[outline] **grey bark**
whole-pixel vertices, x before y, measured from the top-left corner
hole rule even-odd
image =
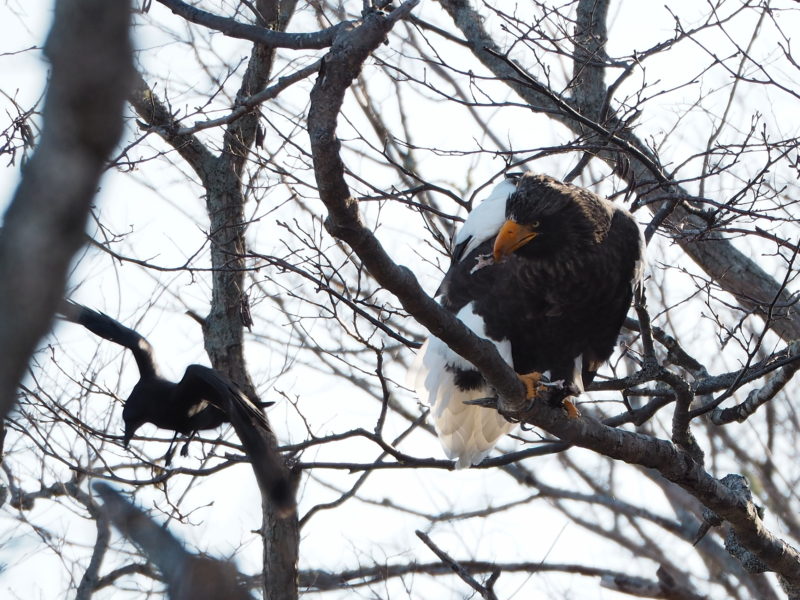
[[[255,109],[232,123],[225,132],[223,151],[217,161],[207,191],[207,208],[211,224],[212,290],[211,310],[204,325],[206,349],[214,366],[230,375],[252,399],[258,397],[246,367],[243,342],[245,316],[242,311],[247,302],[244,286],[246,244],[244,218],[245,197],[242,187],[242,173],[257,132],[259,112]],[[264,581],[264,597],[268,600],[293,600],[297,598],[297,564],[299,553],[299,538],[296,512],[287,517],[279,515],[267,500],[262,502],[264,550],[263,555]],[[275,55],[275,49],[255,43],[237,99],[242,101],[263,89],[269,80]],[[287,27],[291,14],[281,10],[281,0],[258,0],[257,7],[267,23],[280,32]]]
[[[274,11],[274,19],[267,18],[267,23],[256,25],[241,23],[233,19],[222,17],[197,8],[179,0],[158,0],[158,2],[186,20],[223,33],[227,36],[252,41],[266,48],[315,49],[329,47],[338,30],[339,26],[335,26],[312,33],[285,33],[285,27],[274,27],[279,17],[288,20],[287,16],[292,14],[296,0],[277,0],[276,3],[292,7],[292,10],[281,10],[280,15]],[[261,14],[266,16],[264,12],[260,10]]]

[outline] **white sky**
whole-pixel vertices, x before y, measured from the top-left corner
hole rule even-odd
[[[119,265],[91,249],[80,256],[72,282],[81,284],[74,298],[134,326],[153,343],[167,377],[179,378],[186,363],[207,362],[198,325],[181,314],[187,306],[203,314],[208,303],[208,284],[182,275],[155,275],[129,265]],[[117,233],[135,232],[118,250],[162,265],[177,266],[206,242],[204,206],[199,187],[186,184],[188,168],[155,161],[131,175],[110,174],[103,181],[96,203],[104,223]],[[539,501],[486,521],[476,520],[462,526],[435,525],[431,537],[458,558],[598,563],[598,547],[585,543],[585,531]],[[335,511],[320,512],[303,532],[301,568],[337,569],[380,561],[435,560],[413,533],[426,522],[418,517],[393,513],[354,500]],[[239,568],[248,574],[259,570],[260,545],[247,531],[257,528],[261,513],[255,486],[245,465],[217,474],[189,493],[184,506],[197,507],[192,527],[173,526],[174,533],[221,556],[236,552]],[[247,354],[263,397],[275,400],[277,391],[301,398],[316,434],[373,426],[379,405],[361,391],[324,378],[300,365],[283,375],[283,356],[250,340]],[[517,488],[502,473],[421,471],[402,474],[388,471],[373,475],[362,494],[379,501],[384,494],[401,504],[430,512],[460,511],[523,497],[532,490]],[[49,21],[51,2],[17,2],[0,5],[0,87],[27,107],[42,93],[47,68],[38,51],[10,54],[42,42]],[[64,566],[21,526],[6,515],[0,517],[0,540],[13,540],[0,550],[0,560],[10,565],[0,576],[0,588],[14,598],[51,598],[64,588]],[[152,23],[187,31],[169,11],[154,2],[148,24],[136,29],[140,58],[148,69],[171,80],[174,107],[190,111],[208,84],[197,72],[191,46],[173,42]],[[608,50],[612,57],[647,48],[668,35],[674,24],[663,6],[629,0],[616,5]],[[98,376],[97,381],[125,397],[137,376],[130,355],[119,380],[121,349],[106,343],[95,357],[95,341],[80,327],[62,325],[53,342]],[[435,290],[440,274],[420,258],[434,259],[431,250],[417,245],[420,223],[404,209],[386,207],[379,234],[397,260],[412,267],[427,291]],[[724,103],[728,82],[712,76],[651,102],[639,122],[641,137],[659,137],[673,125],[687,104],[712,93]],[[413,117],[431,125],[415,130],[417,145],[458,149],[477,147],[477,129],[456,119],[447,103],[422,102]],[[645,73],[634,76],[619,92],[637,90],[644,76],[655,91],[669,88],[709,62],[709,58],[689,41],[667,55],[648,61]],[[521,148],[566,141],[563,130],[523,109],[504,109],[491,117],[496,133]],[[422,168],[425,174],[465,192],[471,191],[502,168],[502,161],[432,155]],[[596,580],[576,577],[503,577],[520,581],[516,598],[587,597],[610,599],[624,597],[598,587]],[[39,502],[28,519],[67,535],[87,557],[95,534],[92,524],[50,502]],[[250,213],[264,219],[249,232],[251,244],[263,253],[279,252],[276,220],[291,218],[291,206],[274,211],[248,206]],[[715,118],[710,115],[678,130],[668,141],[664,152],[676,160],[706,140]],[[762,115],[778,136],[797,135],[798,121],[783,116],[795,113],[795,99],[779,96],[763,101]],[[306,436],[291,408],[281,401],[269,414],[283,442],[299,441]],[[368,461],[378,455],[373,445],[350,443],[319,449],[319,460]],[[625,495],[633,500],[648,496],[648,508],[670,514],[662,496],[624,465],[617,468],[631,481]],[[692,350],[702,350],[713,326],[707,320],[672,323]],[[351,156],[348,166],[369,176],[371,184],[387,187],[395,182],[393,174]],[[442,457],[438,444],[428,436],[413,435],[399,448],[414,455]],[[304,478],[300,512],[337,495]],[[446,578],[418,588],[442,598],[460,598],[465,587]],[[364,71],[388,114],[396,104],[393,90],[380,88],[379,70],[370,63]],[[550,485],[571,484],[553,459],[530,465]],[[247,54],[247,45],[216,35],[212,48],[226,60]],[[8,202],[19,174],[16,168],[0,169],[0,208]],[[558,157],[536,162],[536,169],[562,176],[569,170]],[[684,0],[666,3],[689,24],[697,3]],[[623,551],[616,556],[603,555],[603,565],[626,571],[632,559]],[[311,80],[293,87],[285,97],[302,108]],[[313,474],[345,488],[356,477],[316,470]],[[418,15],[445,23],[436,4],[422,1]],[[693,549],[678,543],[673,561],[698,561]],[[741,355],[729,347],[716,364],[732,368]],[[160,490],[138,493],[139,503],[162,502]],[[155,292],[161,309],[142,313],[139,309]],[[755,48],[769,57],[774,38],[765,35]],[[269,331],[285,327],[273,314],[260,323]],[[750,103],[735,114],[743,128],[749,123]],[[476,66],[471,55],[453,55],[467,70]],[[686,293],[686,279],[669,291],[679,298]],[[405,423],[390,419],[388,430],[399,434]],[[473,165],[475,181],[463,182],[462,172]],[[663,246],[664,257],[677,261],[681,253]],[[578,451],[574,459],[592,464],[590,453]],[[402,368],[391,366],[390,375],[402,383]],[[752,28],[752,20],[741,20],[731,30]],[[502,86],[486,86],[496,94],[509,96]],[[196,447],[185,465],[197,465]],[[522,143],[531,130],[542,138]],[[108,426],[120,428],[118,411]],[[575,510],[590,519],[590,506]],[[314,451],[304,454],[303,461],[314,460]],[[516,443],[508,439],[501,446],[512,449]],[[395,46],[380,50],[390,58]],[[203,135],[213,141],[219,132],[213,131]],[[347,139],[348,127],[343,124],[339,133]],[[102,410],[105,396],[94,400]],[[222,110],[230,99],[218,98]],[[396,581],[389,588],[400,597]],[[133,154],[147,155],[147,147]]]

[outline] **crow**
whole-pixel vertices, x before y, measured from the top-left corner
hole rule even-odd
[[[227,422],[232,424],[251,462],[260,487],[274,503],[280,514],[290,514],[294,507],[294,484],[286,466],[277,453],[277,443],[261,406],[253,402],[229,379],[214,369],[196,364],[187,367],[181,380],[176,383],[162,377],[155,362],[153,348],[143,336],[106,315],[65,299],[59,310],[60,315],[66,320],[83,326],[101,338],[111,341],[131,350],[138,367],[140,378],[125,402],[123,412],[124,431],[123,442],[126,448],[137,430],[145,423],[191,437],[199,430],[214,429]]]

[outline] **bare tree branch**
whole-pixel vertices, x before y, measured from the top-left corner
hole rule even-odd
[[[151,521],[147,515],[127,501],[107,484],[98,482],[93,486],[103,500],[108,517],[117,529],[142,549],[148,558],[161,572],[167,582],[169,597],[173,600],[217,600],[221,598],[229,598],[233,600],[252,600],[252,596],[239,584],[240,575],[232,564],[205,557],[196,556],[186,551],[168,531]]]
[[[333,27],[312,33],[286,33],[285,31],[269,29],[263,26],[252,25],[239,22],[234,19],[222,17],[197,8],[179,0],[156,0],[161,4],[168,8],[175,14],[189,21],[220,32],[231,37],[248,40],[270,48],[309,49],[316,49],[329,47],[341,25]],[[270,21],[268,25],[272,26],[274,22]]]
[[[455,560],[433,543],[429,536],[418,530],[415,533],[455,574],[487,600],[497,600],[497,597],[491,589],[479,583],[470,575],[468,571],[464,568]]]

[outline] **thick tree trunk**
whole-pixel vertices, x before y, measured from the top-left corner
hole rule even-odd
[[[223,151],[217,160],[211,176],[207,181],[207,209],[210,221],[210,230],[213,286],[211,308],[204,327],[206,349],[214,367],[227,374],[255,401],[258,397],[246,366],[242,333],[248,317],[247,297],[244,285],[246,246],[244,216],[245,197],[242,186],[242,173],[257,133],[259,113],[256,109],[231,124],[225,134]],[[297,564],[299,552],[298,523],[296,513],[286,517],[278,515],[268,498],[263,498],[263,539],[264,597],[270,600],[294,600],[298,597],[297,580]],[[255,43],[237,98],[241,100],[262,90],[269,80],[276,49]],[[266,27],[284,32],[289,21],[294,3],[275,0],[261,0],[256,5]]]
[[[248,316],[245,283],[246,226],[244,222],[244,207],[246,200],[242,184],[244,168],[256,137],[259,115],[257,110],[245,114],[231,123],[225,133],[222,153],[214,157],[196,136],[176,134],[179,128],[166,106],[158,100],[141,77],[130,99],[138,114],[175,148],[199,176],[205,188],[211,246],[212,292],[210,311],[203,324],[205,348],[213,366],[231,378],[254,400],[259,399],[246,365],[244,350],[244,328]],[[263,496],[263,512],[265,597],[276,600],[293,600],[297,598],[297,565],[299,546],[296,514],[283,518],[274,511],[268,498]],[[270,78],[275,49],[255,43],[237,97],[242,100],[264,89]],[[285,31],[293,12],[296,0],[261,0],[255,5],[261,17],[259,25],[278,31]],[[267,461],[282,460],[277,455]],[[272,450],[277,453],[276,441]]]

